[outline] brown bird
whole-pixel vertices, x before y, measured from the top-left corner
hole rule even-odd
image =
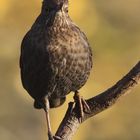
[[[92,65],[92,53],[87,39],[84,33],[80,30],[78,26],[75,25],[71,19],[68,14],[68,0],[44,0],[42,5],[42,9],[40,14],[37,18],[35,22],[25,36],[22,42],[21,47],[20,65],[21,75],[22,82],[23,86],[27,91],[35,100],[34,107],[39,109],[43,108],[45,110],[48,126],[48,133],[49,139],[53,139],[51,131],[49,116],[48,110],[51,108],[57,107],[63,104],[66,98],[66,95],[70,93],[71,91],[75,93],[74,99],[79,105],[81,118],[83,115],[83,108],[84,104],[88,109],[88,106],[84,100],[79,96],[78,91],[86,82],[89,76]]]

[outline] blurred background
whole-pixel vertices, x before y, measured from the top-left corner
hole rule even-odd
[[[115,1],[109,0],[69,0],[70,8],[69,8],[71,17],[78,26],[85,32],[88,37],[89,41],[94,53],[94,66],[87,84],[81,89],[81,95],[87,99],[100,93],[111,86],[131,69],[140,59],[140,7],[139,9],[140,1],[138,0],[119,0]],[[42,0],[26,0],[22,1],[16,0],[1,0],[0,5],[0,140],[47,140],[47,133],[45,117],[43,110],[35,110],[33,107],[33,100],[22,87],[19,72],[19,65],[20,45],[23,37],[30,28],[33,23],[40,12]],[[133,90],[130,94],[122,98],[122,100],[111,108],[90,119],[83,124],[81,126],[74,137],[74,140],[133,140],[131,139],[140,140],[140,113],[139,109],[140,105],[140,85]],[[53,132],[55,132],[64,115],[67,108],[67,104],[68,102],[73,100],[72,94],[67,97],[67,103],[58,109],[51,110],[51,119]]]

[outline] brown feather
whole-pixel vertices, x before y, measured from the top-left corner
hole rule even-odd
[[[29,31],[25,36],[22,42],[21,49],[20,65],[21,71],[21,77],[23,86],[34,99],[41,102],[43,98],[48,97],[50,102],[56,99],[63,98],[72,91],[76,91],[80,89],[86,82],[89,76],[92,65],[92,53],[89,44],[85,35],[71,20],[67,12],[65,12],[65,5],[64,7],[64,11],[59,10],[54,8],[52,11],[46,11],[49,7],[44,3],[42,7],[43,9],[41,13]],[[59,106],[58,104],[55,106]]]

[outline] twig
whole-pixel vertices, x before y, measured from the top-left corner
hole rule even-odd
[[[133,88],[140,82],[140,60],[126,76],[125,76],[113,86],[107,90],[100,94],[92,98],[87,100],[87,104],[88,104],[91,110],[91,112],[87,114],[86,112],[84,115],[83,121],[84,121],[91,117],[92,117],[97,114],[110,107],[118,101],[122,95],[124,95],[129,92]],[[73,136],[80,125],[80,122],[78,121],[77,112],[75,106],[74,109],[72,103],[70,103],[67,111],[65,116],[58,129],[56,133],[56,136],[58,136],[62,138],[62,140],[71,140],[72,136]]]

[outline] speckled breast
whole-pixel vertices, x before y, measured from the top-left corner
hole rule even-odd
[[[81,32],[79,28],[75,26],[71,26],[71,27],[66,29],[66,30],[61,29],[57,34],[55,33],[53,38],[52,38],[50,43],[46,48],[49,53],[50,62],[52,71],[55,78],[52,79],[53,83],[50,83],[51,90],[51,97],[62,97],[72,91],[76,91],[80,89],[86,82],[89,76],[91,68],[92,68],[92,53],[90,48],[86,37],[83,32]]]
[[[59,98],[63,97],[72,91],[76,91],[80,89],[86,82],[90,73],[92,65],[92,53],[85,35],[81,32],[79,28],[73,25],[68,28],[55,28],[47,30],[44,30],[44,28],[32,28],[32,30],[28,32],[23,40],[22,44],[21,57],[20,59],[21,75],[23,86],[34,99],[40,99],[46,96],[50,98]]]

